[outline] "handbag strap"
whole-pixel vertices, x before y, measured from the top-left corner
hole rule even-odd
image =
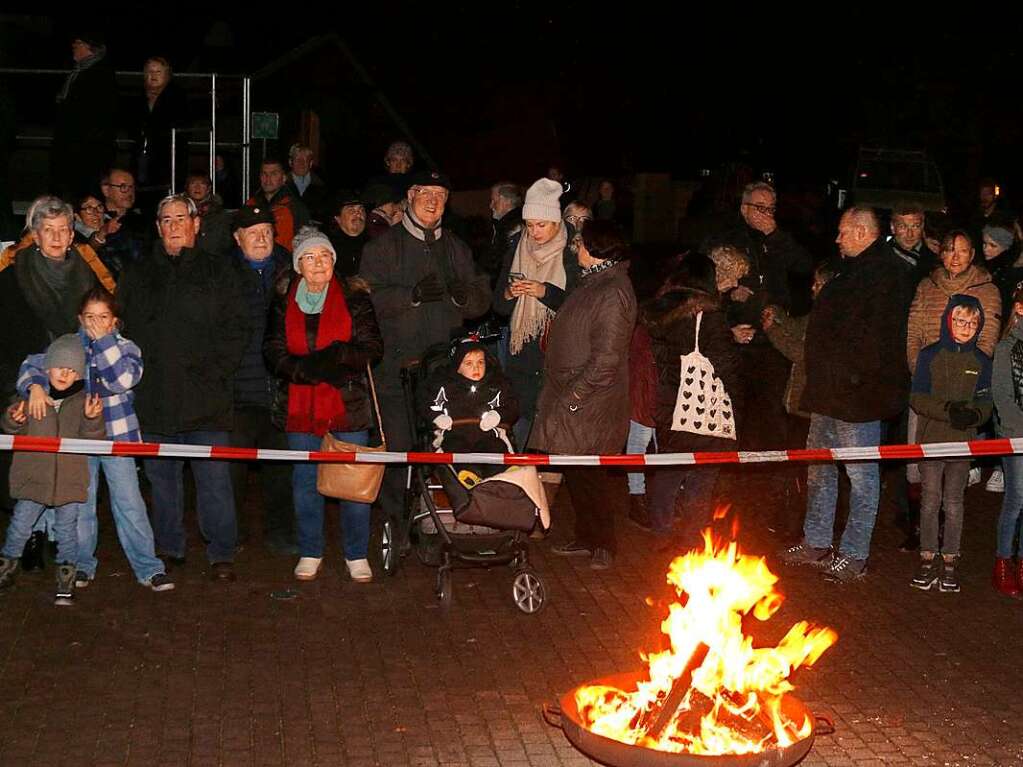
[[[386,439],[382,419],[380,413],[379,405],[373,376],[371,367],[368,362],[366,368],[372,398],[378,426],[380,433],[382,443],[386,443]]]
[[[700,311],[696,316],[695,328],[694,351],[699,353],[699,337],[703,311]]]

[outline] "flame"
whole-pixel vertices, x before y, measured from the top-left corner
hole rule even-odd
[[[778,580],[763,558],[742,554],[734,540],[724,545],[716,544],[709,529],[704,532],[704,547],[673,559],[666,578],[685,601],[672,603],[660,628],[670,639],[670,649],[643,656],[649,667],[649,680],[639,682],[635,693],[604,686],[588,686],[577,689],[575,699],[583,723],[591,732],[626,743],[664,751],[711,755],[758,753],[768,748],[788,746],[810,735],[812,721],[792,722],[782,711],[783,696],[794,689],[789,678],[796,668],[812,665],[838,638],[833,629],[797,622],[775,647],[754,648],[752,638],[743,633],[742,619],[751,612],[760,622],[768,619],[780,608],[784,597],[773,588]],[[690,684],[675,713],[656,739],[647,735],[654,718],[700,647],[707,647],[706,657],[691,673]]]

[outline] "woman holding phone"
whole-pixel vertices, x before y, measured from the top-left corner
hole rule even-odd
[[[527,443],[542,379],[546,334],[549,324],[577,278],[579,268],[571,244],[576,233],[563,223],[559,201],[563,189],[559,182],[541,177],[527,191],[523,207],[524,231],[514,238],[505,256],[501,273],[496,284],[493,307],[497,313],[509,317],[509,355],[506,372],[520,399],[521,415],[513,430],[517,446],[520,450]]]

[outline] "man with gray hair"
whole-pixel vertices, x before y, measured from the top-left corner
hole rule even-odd
[[[296,143],[289,148],[288,161],[290,170],[286,186],[293,197],[301,200],[309,210],[312,220],[324,225],[328,222],[331,214],[330,195],[326,183],[313,171],[316,166],[314,149],[304,144]]]
[[[522,229],[522,213],[523,193],[521,187],[511,182],[503,181],[493,185],[490,190],[490,203],[492,232],[490,242],[479,260],[480,267],[494,280],[500,270],[505,253],[511,246],[516,236]]]
[[[366,183],[367,190],[380,185],[386,186],[390,191],[389,198],[395,200],[404,199],[412,182],[412,177],[411,173],[415,160],[412,148],[407,142],[399,140],[393,142],[388,146],[384,158],[386,173],[372,177]]]
[[[172,195],[162,200],[157,209],[157,228],[160,238],[148,255],[126,269],[117,294],[126,335],[139,345],[145,355],[146,373],[135,391],[137,411],[146,442],[228,446],[234,408],[234,378],[251,330],[244,282],[229,259],[204,252],[195,246],[201,223],[195,202],[185,195]],[[234,581],[233,563],[237,536],[235,507],[228,462],[200,459],[191,462],[200,528],[208,543],[206,551],[213,580]],[[157,550],[172,564],[183,564],[186,554],[186,537],[183,525],[183,460],[156,458],[143,461],[152,489],[152,521]]]
[[[840,220],[837,241],[842,259],[835,276],[822,288],[812,308],[804,342],[806,383],[800,409],[812,414],[806,448],[871,448],[880,444],[882,421],[898,414],[906,407],[910,382],[905,355],[905,331],[904,288],[893,273],[891,252],[884,240],[876,214],[871,208],[857,207],[847,210]],[[781,553],[786,564],[807,564],[824,568],[826,577],[835,581],[848,581],[864,576],[879,502],[880,473],[877,461],[842,463],[851,484],[848,518],[837,553],[832,551],[838,488],[838,468],[834,462],[826,461],[809,466],[807,487],[808,499],[802,542]]]

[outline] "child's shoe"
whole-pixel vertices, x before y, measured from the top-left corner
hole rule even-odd
[[[16,577],[18,568],[18,560],[13,558],[0,557],[0,589],[6,588],[12,585]]]
[[[58,566],[57,573],[57,581],[54,604],[60,606],[69,606],[74,604],[74,593],[75,587],[76,569],[74,565],[66,564]]]
[[[921,590],[930,590],[939,580],[941,569],[940,564],[942,559],[936,555],[929,558],[921,557],[916,572],[911,581],[911,586]]]
[[[954,593],[960,591],[960,582],[958,574],[958,557],[948,559],[943,559],[942,573],[938,584],[940,592],[949,592]]]

